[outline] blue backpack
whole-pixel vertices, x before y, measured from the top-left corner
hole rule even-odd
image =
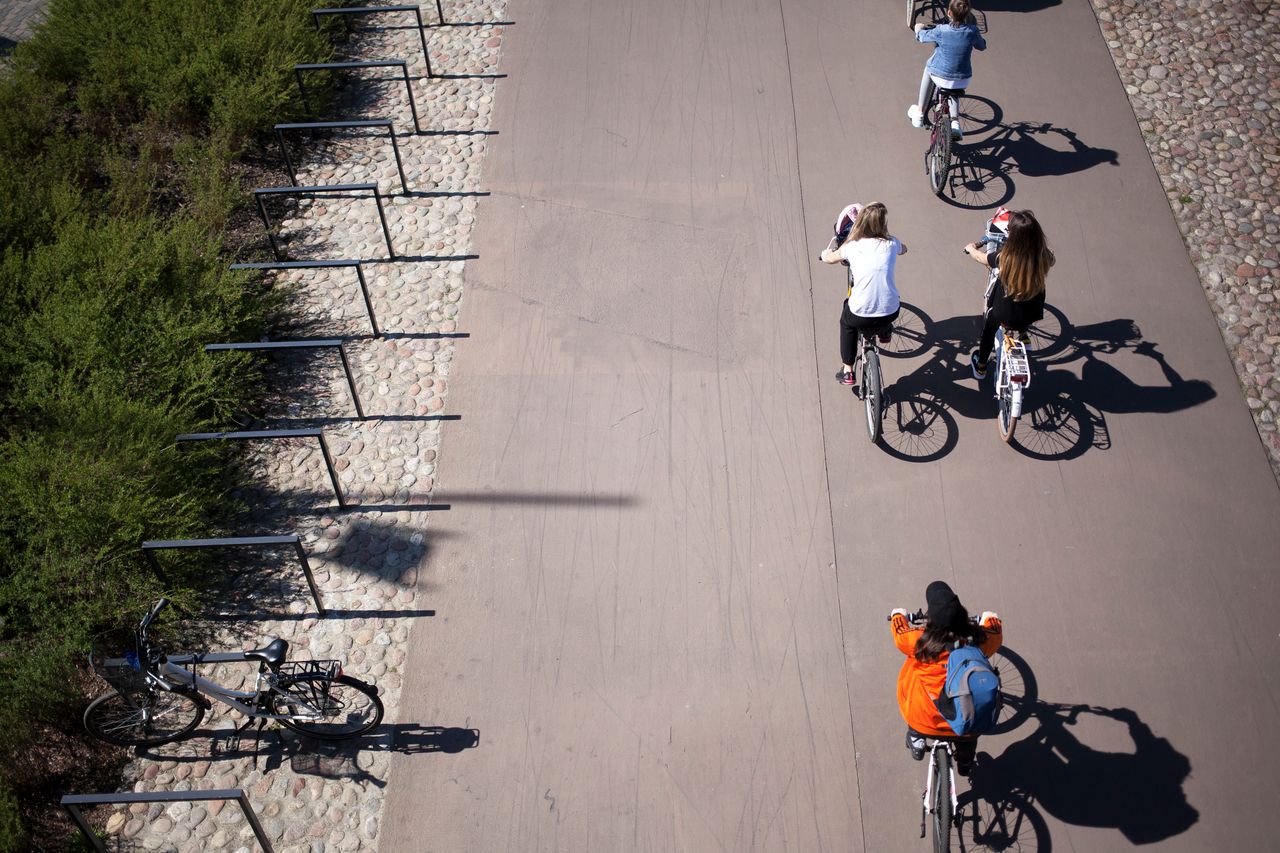
[[[963,736],[976,736],[992,732],[997,724],[1002,704],[999,676],[981,650],[972,646],[961,646],[950,651],[946,668],[946,679],[942,693],[935,701],[936,707],[955,734]]]

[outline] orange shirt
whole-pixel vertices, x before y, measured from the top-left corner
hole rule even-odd
[[[937,662],[919,663],[914,656],[915,645],[923,632],[923,628],[915,627],[902,614],[896,614],[890,619],[895,645],[907,658],[899,672],[897,690],[900,710],[909,727],[923,735],[954,736],[954,732],[939,713],[934,702],[944,688],[948,654],[944,653]],[[980,647],[982,652],[989,657],[1002,645],[1002,624],[998,618],[990,617],[983,625],[988,638]]]

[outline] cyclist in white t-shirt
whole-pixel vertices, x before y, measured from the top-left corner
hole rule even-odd
[[[883,203],[875,202],[862,207],[857,214],[848,237],[838,248],[824,250],[820,258],[824,263],[835,264],[845,261],[850,268],[848,297],[843,302],[840,323],[840,342],[842,369],[837,378],[844,385],[855,385],[853,365],[858,349],[858,339],[860,331],[878,332],[882,342],[888,342],[893,321],[898,317],[900,302],[895,280],[896,257],[907,252],[907,247],[889,233],[887,226],[887,208]]]

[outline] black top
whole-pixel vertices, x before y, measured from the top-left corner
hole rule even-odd
[[[1006,294],[1002,281],[998,277],[991,298],[991,314],[1000,324],[1014,331],[1023,331],[1042,319],[1044,315],[1045,295],[1044,291],[1028,299],[1020,301],[1009,298]],[[987,265],[993,269],[998,269],[998,252],[989,252],[987,256]]]

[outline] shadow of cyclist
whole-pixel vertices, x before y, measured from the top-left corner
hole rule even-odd
[[[1047,123],[1016,122],[998,125],[995,134],[965,145],[965,159],[976,166],[997,173],[1015,173],[1029,177],[1059,176],[1083,171],[1103,163],[1118,165],[1118,153],[1110,149],[1092,147],[1081,141],[1076,133],[1067,128],[1059,128]]]
[[[1188,802],[1182,787],[1191,770],[1190,761],[1165,739],[1158,737],[1131,709],[1035,702],[1031,714],[1040,724],[1032,735],[1007,747],[998,758],[982,754],[971,778],[974,796],[1000,810],[1013,803],[1025,811],[1033,800],[1038,807],[1066,824],[1118,829],[1131,844],[1144,844],[1165,840],[1185,831],[1198,821],[1198,811]],[[1071,731],[1082,713],[1113,719],[1126,725],[1134,748],[1126,752],[1104,752],[1086,745]]]

